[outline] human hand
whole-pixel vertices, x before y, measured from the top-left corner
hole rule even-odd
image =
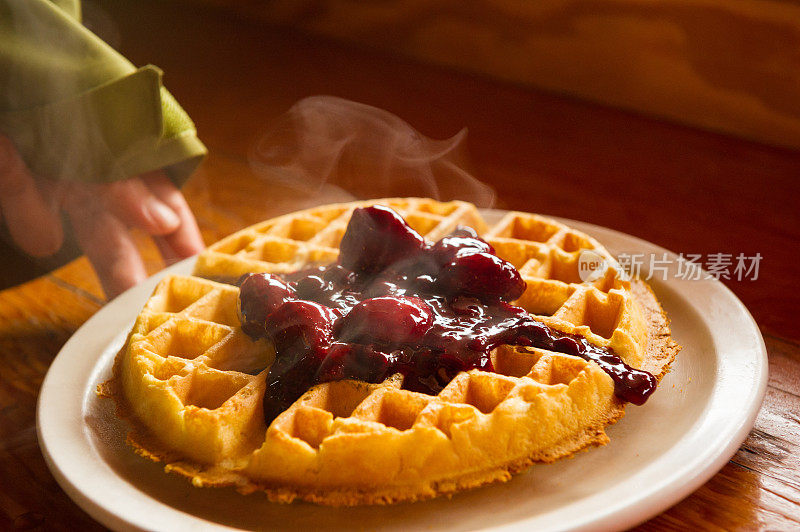
[[[92,264],[109,299],[146,278],[144,263],[128,231],[134,226],[151,235],[165,261],[169,263],[198,253],[204,246],[196,221],[183,196],[162,170],[107,184],[55,182],[32,175],[10,140],[0,134],[0,219],[5,222],[12,239],[25,252],[34,257],[44,257],[56,253],[63,243],[64,233],[59,212],[66,212],[77,242]]]

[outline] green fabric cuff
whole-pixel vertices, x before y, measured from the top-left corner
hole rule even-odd
[[[164,167],[178,185],[182,184],[200,162],[207,150],[196,137],[195,125],[161,83],[161,70],[151,65],[138,69],[80,23],[80,2],[76,0],[0,0],[0,131],[12,139],[28,165],[36,174],[50,179],[102,182],[122,179]]]
[[[207,150],[196,136],[193,123],[161,83],[162,72],[154,66],[145,66],[128,75],[102,85],[69,99],[22,110],[0,113],[0,126],[13,140],[28,165],[37,175],[60,180],[107,182],[122,179],[164,167],[175,183],[181,185],[202,160]]]

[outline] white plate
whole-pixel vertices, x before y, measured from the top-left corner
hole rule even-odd
[[[611,444],[554,464],[535,466],[507,483],[480,488],[445,499],[396,506],[334,509],[302,503],[283,505],[269,503],[262,494],[243,496],[230,489],[198,489],[182,478],[165,474],[160,466],[135,455],[124,443],[126,426],[114,417],[111,401],[95,397],[95,386],[109,377],[114,356],[124,342],[128,330],[159,279],[169,274],[187,274],[193,269],[193,258],[172,266],[115,299],[84,324],[64,346],[48,372],[40,393],[37,424],[40,445],[51,471],[69,496],[98,521],[114,529],[213,530],[232,528],[333,529],[509,529],[568,530],[628,528],[663,511],[705,483],[733,455],[750,430],[765,393],[767,377],[767,357],[760,331],[744,305],[725,287],[715,280],[685,281],[674,278],[674,262],[668,280],[650,282],[672,321],[673,338],[684,347],[671,371],[644,407],[629,406],[625,418],[607,430]],[[576,221],[563,221],[598,238],[613,253],[665,253],[664,249],[622,233]]]

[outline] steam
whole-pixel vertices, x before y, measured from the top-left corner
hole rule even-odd
[[[314,96],[299,101],[275,122],[261,138],[250,154],[250,165],[256,175],[263,179],[309,194],[339,201],[356,197],[422,196],[440,200],[460,199],[472,202],[481,207],[490,207],[494,201],[494,191],[474,177],[464,168],[468,167],[464,144],[467,132],[462,130],[449,140],[435,140],[424,136],[399,117],[375,107],[331,96]]]

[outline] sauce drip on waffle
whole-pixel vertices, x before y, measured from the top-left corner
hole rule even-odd
[[[513,265],[495,255],[493,249],[470,228],[462,227],[435,243],[428,243],[395,212],[384,206],[356,208],[341,242],[339,263],[285,275],[251,274],[240,280],[239,312],[243,330],[254,339],[269,337],[276,347],[276,359],[269,371],[264,402],[265,417],[269,423],[314,384],[351,378],[377,384],[395,373],[404,374],[403,389],[436,395],[461,371],[476,369],[494,372],[490,352],[501,344],[534,347],[576,356],[596,362],[614,381],[616,396],[635,404],[643,404],[658,385],[652,374],[628,366],[609,349],[595,346],[582,337],[559,332],[533,319],[525,310],[509,303],[521,296],[527,286]]]

